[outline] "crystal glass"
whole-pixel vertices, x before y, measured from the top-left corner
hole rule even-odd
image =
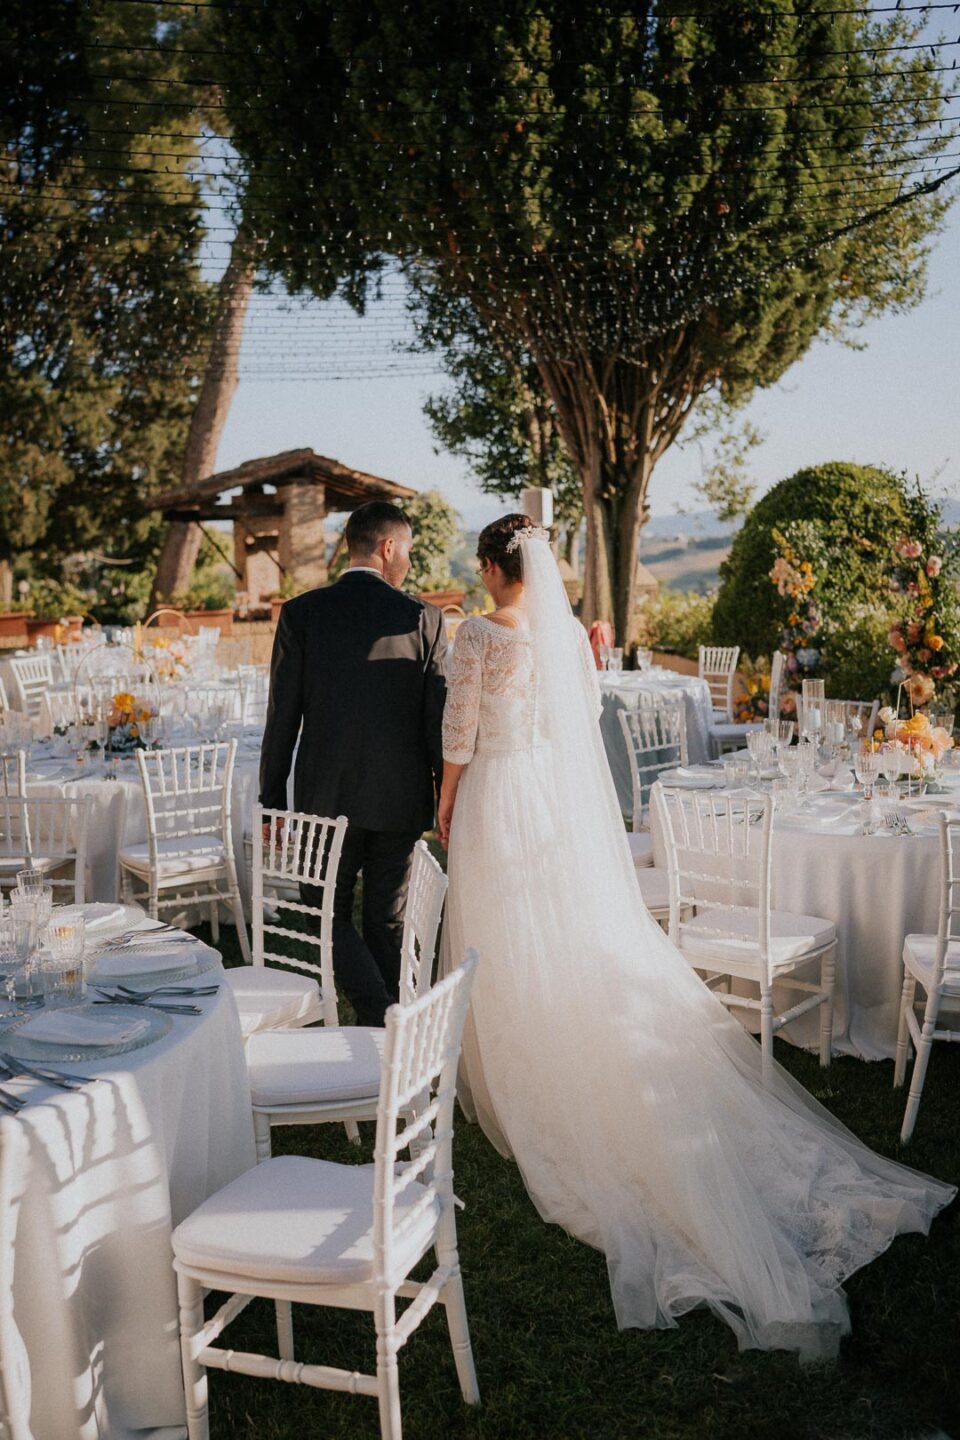
[[[25,896],[35,896],[42,893],[46,882],[46,872],[40,869],[28,869],[18,871],[16,878],[16,888],[18,893]]]
[[[952,737],[955,724],[955,712],[945,711],[936,711],[931,713],[931,722],[935,728],[942,728]]]
[[[723,761],[725,784],[729,787],[739,788],[746,785],[749,775],[749,764],[744,760],[731,758]]]
[[[896,794],[896,785],[902,770],[904,756],[900,746],[896,741],[884,743],[880,749],[880,774],[888,781],[888,788],[892,794]]]
[[[608,653],[608,669],[612,671],[618,672],[622,670],[623,660],[623,648],[614,646],[609,648]]]
[[[15,896],[11,899],[10,910],[10,923],[13,928],[13,941],[18,959],[18,968],[28,973],[32,971],[34,959],[39,943],[39,911],[37,902],[33,897]]]
[[[639,671],[645,671],[651,668],[652,664],[653,653],[652,649],[644,647],[637,647],[635,653],[636,664]]]
[[[598,655],[600,660],[601,668],[606,671],[609,667],[610,647],[602,644],[598,646]]]
[[[832,747],[842,744],[846,737],[846,709],[843,701],[827,700],[824,705],[824,741]]]
[[[0,920],[0,977],[4,984],[6,997],[9,1003],[15,1007],[16,1003],[15,987],[17,977],[25,967],[27,962],[22,958],[21,948],[17,945],[15,923],[10,917]]]
[[[881,772],[881,753],[873,748],[870,742],[866,741],[861,744],[857,751],[855,759],[855,772],[857,780],[863,788],[864,798],[868,802],[872,799],[874,786]]]
[[[747,748],[756,771],[757,779],[761,780],[763,770],[771,764],[774,749],[773,738],[769,733],[763,730],[748,731],[747,738]]]
[[[796,722],[789,720],[781,720],[776,722],[778,729],[778,742],[781,747],[787,747],[791,746],[796,732]]]
[[[83,961],[85,946],[85,921],[81,907],[56,907],[48,926],[47,951],[43,958],[41,972],[45,1005],[52,1006],[77,1003],[83,996]]]
[[[825,704],[825,682],[821,680],[805,679],[802,683],[802,728],[804,733],[818,737],[823,733]]]

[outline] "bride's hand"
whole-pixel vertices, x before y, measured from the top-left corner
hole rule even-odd
[[[441,792],[438,807],[438,827],[440,839],[444,849],[448,848],[451,823],[454,809],[456,796],[455,792],[451,793]]]

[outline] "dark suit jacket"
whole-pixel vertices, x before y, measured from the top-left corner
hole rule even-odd
[[[446,631],[441,611],[397,590],[374,573],[347,571],[337,583],[289,600],[282,608],[273,647],[269,704],[260,765],[261,803],[268,808],[286,809],[290,761],[302,726],[294,780],[294,804],[299,811],[334,817],[343,813],[353,825],[376,831],[418,833],[430,828],[434,820],[434,788],[442,772],[442,717],[445,695]]]

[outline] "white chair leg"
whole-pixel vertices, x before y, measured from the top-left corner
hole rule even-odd
[[[210,903],[209,911],[212,941],[216,944],[219,942],[219,906],[217,900]]]
[[[295,1357],[291,1302],[279,1300],[275,1302],[278,1351],[280,1359],[293,1361]]]
[[[271,1129],[269,1115],[260,1111],[254,1111],[253,1115],[255,1139],[256,1158],[258,1165],[271,1157]]]
[[[761,1021],[761,1072],[764,1085],[769,1084],[772,1077],[773,1047],[773,1004],[771,995],[761,995],[760,1017]]]
[[[252,963],[252,958],[240,894],[235,881],[231,886],[229,892],[229,901],[235,924],[242,957],[246,965]]]
[[[378,1297],[375,1313],[375,1320],[377,1336],[377,1377],[381,1440],[402,1440],[402,1435],[398,1365],[398,1343],[395,1328],[395,1301],[393,1295],[383,1295]]]
[[[185,1393],[188,1440],[209,1440],[208,1385],[206,1369],[196,1360],[197,1336],[204,1324],[202,1286],[195,1279],[180,1274],[177,1278],[180,1319],[181,1355]]]
[[[467,1404],[474,1405],[481,1403],[471,1344],[461,1273],[458,1267],[447,1281],[442,1293],[455,1363],[463,1399]]]
[[[929,1061],[934,1041],[933,1036],[938,1006],[933,997],[928,997],[927,1006],[920,1041],[917,1047],[900,1138],[902,1143],[906,1143],[911,1138],[915,1125]]]
[[[353,1144],[359,1146],[360,1144],[360,1132],[356,1121],[348,1120],[343,1123],[348,1141]]]
[[[904,1082],[910,1047],[910,1035],[907,1017],[914,1004],[916,989],[916,979],[905,971],[901,998],[894,1075],[894,1088],[901,1088]]]
[[[832,1038],[834,1011],[836,967],[836,951],[834,946],[821,958],[820,977],[820,984],[827,997],[820,1007],[820,1063],[822,1067],[829,1067],[832,1059]]]

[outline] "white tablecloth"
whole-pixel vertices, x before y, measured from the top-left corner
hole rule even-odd
[[[907,933],[936,933],[938,920],[939,892],[938,840],[932,799],[902,806],[916,834],[901,838],[885,830],[873,835],[861,835],[863,811],[856,798],[810,797],[809,811],[775,818],[772,865],[774,907],[824,917],[836,925],[838,942],[834,1045],[837,1050],[871,1060],[894,1056],[902,975],[902,942]],[[789,1041],[815,1049],[819,1019],[811,1012],[780,1033]],[[655,831],[655,864],[667,864],[661,835]]]
[[[712,707],[709,689],[705,681],[660,667],[654,667],[644,672],[602,673],[598,676],[602,697],[601,734],[623,814],[630,815],[632,808],[632,794],[629,763],[619,719],[620,708],[636,708],[640,692],[672,696],[683,695],[688,757],[690,763],[701,763],[712,757],[709,733],[712,716]]]
[[[157,1427],[181,1427],[184,1419],[175,1282],[170,1245],[171,1229],[208,1196],[255,1163],[248,1082],[238,1018],[230,987],[222,984],[215,998],[196,1001],[204,1010],[202,1017],[175,1017],[168,1037],[124,1057],[62,1068],[102,1077],[75,1094],[26,1081],[13,1086],[32,1101],[18,1116],[0,1117],[3,1132],[15,1127],[27,1153],[14,1178],[19,1211],[13,1254],[13,1350],[20,1350],[20,1391],[28,1397],[32,1440],[142,1440]],[[164,1437],[183,1431],[159,1429]]]
[[[75,760],[44,758],[45,752],[36,746],[27,767],[27,792],[32,795],[91,796],[92,812],[88,844],[88,900],[109,901],[118,897],[118,855],[121,847],[146,840],[146,821],[142,791],[135,759],[125,758],[109,767],[117,778],[107,778],[102,763],[90,765],[88,774],[78,770]],[[238,748],[232,791],[232,817],[235,857],[245,909],[249,904],[249,884],[244,837],[250,833],[250,816],[258,791],[259,745],[252,737]]]

